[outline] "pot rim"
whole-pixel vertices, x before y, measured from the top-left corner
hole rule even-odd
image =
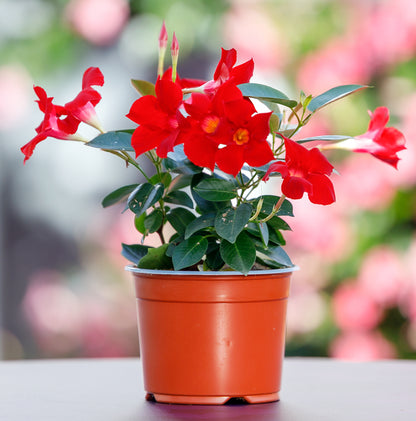
[[[181,276],[193,276],[197,275],[208,276],[219,276],[217,275],[226,276],[230,275],[233,276],[239,276],[244,275],[240,272],[236,271],[181,271],[167,270],[147,269],[139,268],[132,264],[125,266],[125,270],[130,272],[137,273],[147,274]],[[246,276],[255,275],[266,275],[273,274],[292,273],[301,269],[295,265],[291,267],[282,268],[278,269],[256,270],[249,271]]]

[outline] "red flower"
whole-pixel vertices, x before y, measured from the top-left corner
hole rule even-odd
[[[294,199],[300,199],[305,192],[308,193],[309,199],[312,203],[326,205],[333,203],[335,200],[335,193],[332,183],[328,177],[332,173],[333,167],[321,152],[316,148],[309,150],[292,140],[284,137],[286,152],[285,162],[276,162],[271,164],[263,179],[267,181],[271,172],[279,172],[283,178],[282,189],[283,194],[289,198]]]
[[[224,172],[236,176],[245,162],[252,166],[258,166],[265,165],[273,159],[273,153],[266,139],[269,134],[269,121],[271,113],[265,113],[255,114],[256,110],[251,101],[244,99],[239,89],[235,86],[229,84],[221,86],[215,96],[211,98],[206,95],[197,93],[192,94],[191,99],[185,102],[185,108],[188,113],[189,128],[185,132],[183,139],[185,153],[191,161],[197,165],[214,169],[215,163]]]
[[[53,104],[53,97],[48,97],[44,89],[36,86],[34,90],[39,99],[37,101],[40,110],[45,114],[42,122],[36,130],[37,134],[33,139],[21,148],[21,150],[25,156],[24,163],[30,158],[37,144],[49,137],[66,140],[84,140],[75,134],[80,123],[84,122],[100,129],[94,108],[101,98],[100,94],[91,87],[97,85],[103,86],[104,80],[103,76],[100,70],[94,67],[90,67],[84,73],[82,83],[82,90],[74,100],[63,106]]]
[[[174,83],[166,76],[168,72],[162,77],[157,80],[155,88],[156,96],[150,95],[145,95],[134,102],[127,117],[140,125],[134,132],[132,138],[132,146],[134,149],[137,157],[143,153],[155,148],[159,157],[166,158],[168,152],[173,150],[173,147],[177,144],[181,126],[185,120],[179,109],[182,102],[182,90],[178,83]]]
[[[34,90],[39,99],[37,102],[41,111],[45,114],[42,122],[36,129],[37,135],[29,142],[20,149],[25,156],[24,161],[25,163],[32,155],[37,144],[49,137],[66,140],[81,140],[75,134],[81,121],[68,114],[65,108],[61,106],[57,106],[52,103],[53,97],[48,97],[44,89],[40,87],[34,87]]]
[[[323,146],[322,149],[329,149],[334,148],[351,150],[355,152],[368,153],[392,166],[397,169],[399,158],[396,153],[405,149],[405,139],[403,134],[395,128],[386,126],[389,119],[389,110],[385,107],[378,107],[372,114],[370,111],[371,120],[369,124],[368,131],[362,135],[331,145]]]
[[[210,94],[215,93],[222,84],[229,81],[236,85],[249,82],[254,70],[254,63],[252,59],[242,64],[235,67],[234,66],[237,60],[237,53],[235,49],[228,50],[222,49],[222,53],[221,58],[216,68],[213,80],[206,82],[202,87],[205,93]]]
[[[95,67],[89,67],[84,73],[82,83],[82,89],[81,91],[74,100],[65,104],[65,109],[76,118],[102,131],[101,126],[96,116],[95,107],[101,99],[101,95],[91,86],[102,86],[104,83],[104,78],[99,68]]]

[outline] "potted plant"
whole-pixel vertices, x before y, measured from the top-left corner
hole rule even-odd
[[[398,152],[405,148],[405,136],[395,128],[386,127],[390,112],[383,106],[372,112],[368,131],[356,137],[332,136],[301,138],[298,134],[318,111],[329,104],[367,87],[360,85],[337,86],[315,97],[302,93],[296,101],[270,86],[250,82],[254,68],[253,59],[236,66],[237,54],[234,49],[223,50],[212,81],[181,79],[177,73],[179,46],[174,33],[171,48],[172,66],[164,72],[163,66],[168,37],[164,23],[159,38],[159,63],[156,83],[140,80],[131,81],[141,96],[133,103],[126,117],[139,125],[133,130],[103,131],[94,109],[101,98],[95,87],[103,85],[104,79],[100,69],[92,67],[84,72],[81,91],[74,100],[62,106],[56,105],[41,87],[34,88],[44,118],[34,138],[21,149],[28,161],[37,144],[48,137],[78,141],[113,154],[138,170],[138,183],[121,187],[103,198],[104,208],[125,201],[125,209],[135,213],[134,224],[140,240],[137,244],[122,244],[122,254],[133,263],[126,268],[133,273],[138,301],[139,334],[144,370],[145,387],[149,397],[161,402],[211,404],[221,404],[232,398],[243,398],[248,402],[265,402],[278,400],[284,351],[285,314],[291,274],[296,268],[282,247],[286,244],[282,232],[291,228],[283,217],[293,217],[292,205],[288,199],[301,199],[306,192],[310,201],[318,205],[329,205],[335,201],[335,193],[330,177],[335,168],[321,152],[330,149],[343,149],[368,153],[397,168]],[[93,140],[82,139],[77,132],[80,123],[86,123],[101,131]],[[265,192],[269,177],[282,177],[281,192]],[[160,239],[160,246],[146,245],[146,237],[156,232]],[[145,156],[153,169],[148,173],[140,163]],[[258,103],[266,110],[258,113]]]

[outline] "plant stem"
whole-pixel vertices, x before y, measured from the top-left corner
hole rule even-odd
[[[262,223],[266,222],[272,218],[279,210],[283,203],[286,198],[284,194],[283,193],[274,207],[271,213],[265,218],[258,222]]]

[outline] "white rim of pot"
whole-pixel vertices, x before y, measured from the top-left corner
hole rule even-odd
[[[241,272],[233,271],[185,271],[163,270],[158,270],[138,268],[133,265],[129,265],[125,266],[125,270],[136,273],[152,274],[163,275],[183,275],[181,276],[192,275],[214,276],[223,275],[233,275],[235,276],[243,274]],[[293,266],[285,268],[278,269],[256,270],[249,271],[246,275],[264,275],[273,274],[290,273],[301,269],[297,266]]]

